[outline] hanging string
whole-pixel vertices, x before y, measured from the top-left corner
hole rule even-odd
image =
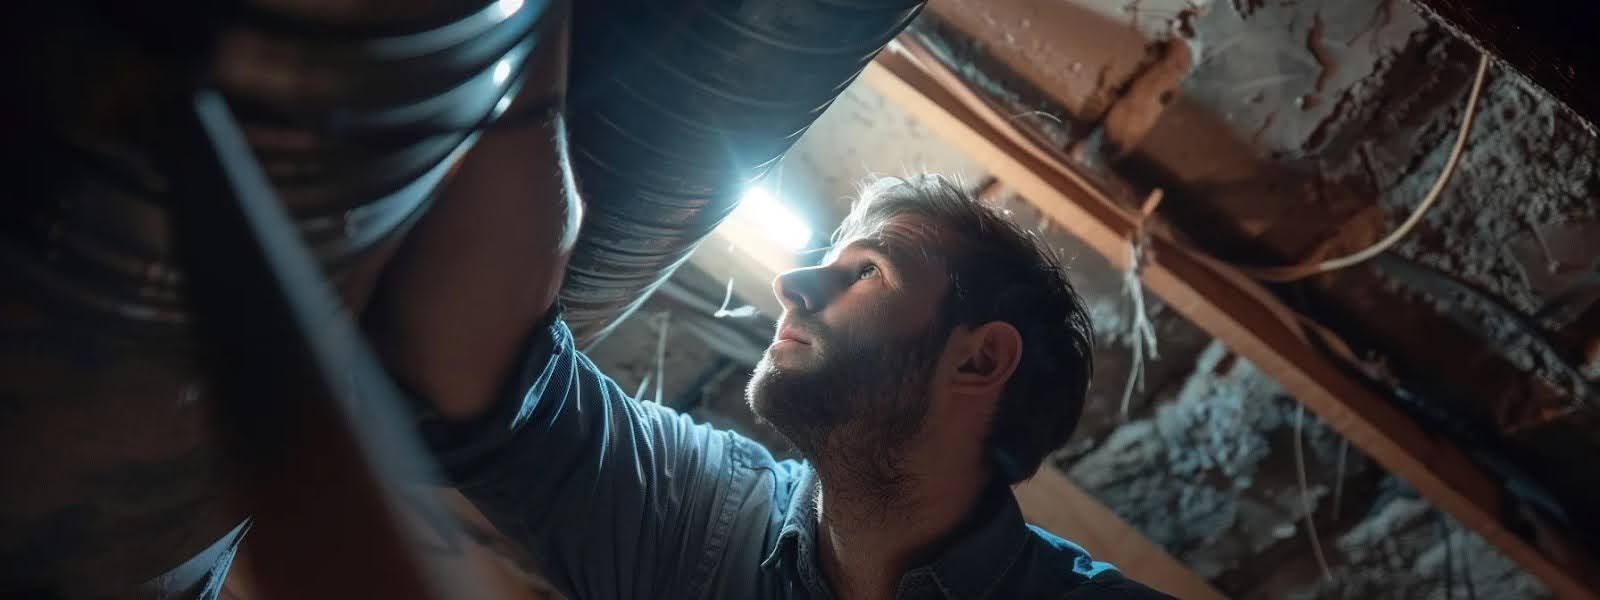
[[[1293,437],[1293,446],[1300,499],[1309,538],[1311,542],[1314,556],[1326,581],[1333,582],[1333,576],[1322,547],[1314,520],[1314,514],[1309,496],[1302,438],[1304,407],[1303,403],[1296,403]]]
[[[1127,264],[1123,272],[1123,292],[1128,295],[1132,305],[1132,316],[1129,320],[1129,336],[1132,352],[1128,379],[1125,385],[1121,401],[1121,413],[1123,420],[1127,419],[1132,395],[1136,389],[1142,393],[1145,387],[1145,362],[1147,353],[1151,361],[1159,358],[1154,327],[1147,314],[1142,283],[1139,277],[1148,237],[1144,224],[1159,204],[1163,195],[1162,189],[1157,188],[1151,192],[1144,203],[1128,244]]]
[[[1256,268],[1247,267],[1240,269],[1258,279],[1271,282],[1290,282],[1359,264],[1385,251],[1407,235],[1422,219],[1426,213],[1438,200],[1456,168],[1471,130],[1489,63],[1488,54],[1481,54],[1479,60],[1474,79],[1457,133],[1455,141],[1442,169],[1432,186],[1403,223],[1383,239],[1357,252],[1341,257],[1327,260],[1280,267]]]
[[[653,373],[647,373],[641,381],[633,397],[637,401],[642,402],[646,400],[644,393],[648,388],[653,379]]]
[[[715,318],[744,318],[754,316],[758,310],[755,306],[749,305],[745,305],[731,309],[728,308],[731,301],[734,287],[734,281],[731,276],[727,282],[724,297],[720,306],[712,315]]]
[[[1347,453],[1348,455],[1349,442],[1347,438],[1341,436],[1335,472],[1335,486],[1333,495],[1332,518],[1335,522],[1339,521],[1342,502],[1342,497],[1345,480]]]
[[[658,404],[663,404],[664,397],[663,395],[665,375],[664,358],[671,313],[663,310],[659,317],[659,328],[656,352],[655,385],[654,401]]]

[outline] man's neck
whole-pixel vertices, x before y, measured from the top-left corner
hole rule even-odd
[[[931,559],[943,539],[960,526],[978,502],[990,475],[980,462],[957,469],[948,464],[917,464],[914,460],[905,465],[904,478],[889,489],[841,473],[825,464],[817,464],[820,482],[818,543],[821,568],[841,599],[892,599],[901,576],[908,570]],[[919,452],[912,456],[931,457],[935,453]]]

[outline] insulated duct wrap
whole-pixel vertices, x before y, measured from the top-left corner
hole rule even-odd
[[[744,188],[767,172],[884,45],[908,25],[924,3],[919,0],[739,0],[659,2],[626,0],[615,2],[579,2],[575,14],[569,111],[573,162],[587,206],[583,229],[561,292],[567,320],[581,344],[596,342],[672,274],[711,230],[733,211]]]
[[[178,257],[172,190],[205,163],[180,157],[174,137],[197,83],[214,86],[227,97],[255,155],[309,247],[356,311],[384,260],[478,131],[505,110],[546,21],[548,0],[402,0],[325,3],[296,0],[257,0],[231,3],[186,3],[157,11],[136,3],[94,2],[34,3],[11,23],[26,26],[5,37],[7,79],[28,93],[8,96],[0,127],[28,158],[0,162],[0,173],[11,186],[0,227],[0,474],[0,589],[27,597],[122,597],[199,552],[238,524],[242,516],[227,500],[226,483],[234,471],[213,421],[220,399],[196,334],[187,274]]]

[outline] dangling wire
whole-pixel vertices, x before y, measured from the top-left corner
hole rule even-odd
[[[1291,282],[1322,273],[1343,269],[1368,260],[1390,248],[1412,230],[1440,197],[1457,166],[1472,126],[1489,62],[1488,54],[1482,54],[1480,58],[1474,79],[1457,133],[1456,139],[1442,169],[1431,188],[1403,223],[1383,239],[1357,252],[1342,257],[1321,261],[1280,267],[1258,268],[1244,267],[1240,269],[1258,279],[1271,282]]]
[[[1345,480],[1346,462],[1349,446],[1348,438],[1341,437],[1335,472],[1335,484],[1333,496],[1332,521],[1339,521],[1342,502],[1342,497]]]
[[[750,305],[745,305],[731,309],[728,308],[731,301],[734,287],[734,281],[731,276],[726,283],[725,295],[720,306],[712,315],[715,318],[745,318],[753,316],[757,313],[758,309],[754,306]]]
[[[644,393],[648,388],[653,378],[653,373],[647,373],[641,381],[633,397],[635,401],[639,401],[641,402],[646,400]]]
[[[1456,595],[1456,544],[1450,541],[1450,523],[1445,522],[1445,514],[1439,510],[1434,510],[1434,517],[1437,517],[1438,527],[1438,534],[1445,544],[1445,587],[1445,600],[1452,600]]]
[[[1121,402],[1121,412],[1123,419],[1127,418],[1132,395],[1136,388],[1142,393],[1145,387],[1144,368],[1147,353],[1151,361],[1159,358],[1154,327],[1147,314],[1142,283],[1139,276],[1144,256],[1144,249],[1149,237],[1143,225],[1160,203],[1163,193],[1158,187],[1150,193],[1141,209],[1141,213],[1129,241],[1127,263],[1123,273],[1123,290],[1131,300],[1133,312],[1128,331],[1132,352],[1130,367]]]
[[[654,402],[658,404],[663,404],[664,396],[665,367],[664,360],[668,331],[668,327],[670,322],[671,312],[663,311],[659,317],[659,327],[656,351],[655,382]]]
[[[1463,581],[1465,589],[1467,593],[1468,600],[1476,600],[1476,596],[1475,585],[1473,581],[1473,573],[1470,554],[1464,548],[1460,558],[1460,564],[1461,571],[1464,575]]]
[[[1302,439],[1304,405],[1300,403],[1296,403],[1293,437],[1293,446],[1300,497],[1308,535],[1311,542],[1314,555],[1326,581],[1330,582],[1334,579],[1324,553],[1314,521],[1314,515],[1309,495]]]

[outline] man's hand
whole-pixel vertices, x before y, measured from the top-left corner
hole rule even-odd
[[[582,212],[568,163],[564,126],[559,117],[533,125],[515,125],[487,130],[471,149],[385,271],[368,322],[374,342],[392,374],[431,400],[440,414],[450,419],[467,419],[485,412],[511,371],[524,339],[553,306],[567,261],[576,242]],[[566,92],[568,7],[558,2],[548,17],[560,20],[530,58],[530,77],[506,114],[513,114]]]

